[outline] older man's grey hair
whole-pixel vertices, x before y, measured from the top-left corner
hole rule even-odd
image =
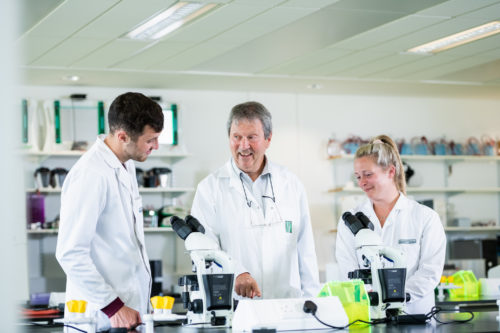
[[[272,132],[272,117],[269,111],[260,103],[253,101],[242,103],[237,105],[232,108],[227,124],[228,135],[230,134],[230,130],[233,123],[237,124],[241,120],[251,120],[257,119],[261,121],[263,127],[265,139],[269,138]]]

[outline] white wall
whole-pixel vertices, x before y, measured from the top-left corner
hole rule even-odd
[[[26,250],[26,237],[23,223],[24,219],[24,199],[22,186],[22,175],[19,157],[16,151],[15,138],[20,138],[21,118],[11,111],[15,109],[17,97],[17,65],[16,61],[17,55],[13,46],[17,30],[17,25],[14,19],[17,15],[17,1],[2,1],[0,13],[0,21],[3,25],[0,31],[0,45],[3,45],[3,50],[0,54],[0,100],[2,104],[2,119],[0,127],[0,154],[1,158],[0,169],[0,187],[2,191],[0,195],[1,226],[0,239],[0,263],[1,267],[0,290],[0,310],[2,321],[1,330],[5,332],[16,332],[20,330],[15,324],[18,314],[18,305],[28,297]]]
[[[298,175],[304,184],[308,195],[316,241],[320,269],[334,258],[334,234],[328,231],[336,226],[332,195],[326,191],[334,185],[332,162],[326,159],[326,142],[333,132],[339,140],[353,134],[368,138],[383,133],[399,138],[409,139],[415,136],[425,135],[431,140],[445,135],[449,139],[463,141],[470,136],[480,137],[484,133],[500,139],[500,98],[495,100],[450,98],[405,97],[399,96],[386,97],[363,95],[326,95],[286,94],[255,92],[198,91],[97,88],[93,87],[46,87],[26,86],[23,90],[23,97],[45,99],[55,99],[74,93],[87,93],[89,98],[111,100],[117,95],[126,91],[139,91],[149,95],[161,95],[165,101],[177,103],[179,108],[181,133],[180,141],[193,156],[176,165],[175,186],[195,186],[203,177],[223,164],[230,156],[225,125],[231,106],[249,100],[256,100],[263,103],[272,112],[274,129],[272,143],[267,155],[274,161],[287,166]]]

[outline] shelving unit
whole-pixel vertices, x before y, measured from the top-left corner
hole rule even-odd
[[[453,156],[445,155],[441,156],[431,155],[401,155],[402,159],[412,167],[423,180],[421,186],[407,186],[407,194],[418,199],[432,199],[444,201],[444,214],[440,214],[446,231],[451,233],[488,232],[500,231],[500,156]],[[333,165],[334,187],[328,190],[335,198],[335,207],[336,215],[340,216],[339,206],[342,196],[363,195],[363,191],[355,184],[352,174],[354,155],[342,155],[329,158]],[[487,222],[494,221],[495,226],[481,226],[461,227],[453,226],[451,222],[455,218],[470,218],[472,222],[476,221]]]
[[[195,188],[189,187],[168,187],[164,188],[160,187],[150,188],[144,188],[139,188],[139,193],[157,193],[164,194],[168,195],[172,197],[176,197],[186,193],[193,192]],[[41,189],[34,188],[30,188],[25,191],[28,193],[34,193],[39,192],[43,194],[61,194],[61,188],[53,188],[47,187],[49,188],[39,188]]]
[[[58,229],[27,229],[28,243],[28,256],[30,271],[30,292],[62,291],[65,284],[65,276],[55,258]],[[176,283],[178,268],[178,256],[183,255],[178,252],[177,236],[170,227],[145,227],[144,232],[147,239],[146,246],[151,260],[162,260],[163,264],[164,288],[168,288]],[[69,170],[79,157],[83,155],[84,151],[66,151],[36,152],[20,151],[26,162],[25,166],[26,178],[30,182],[33,178],[33,173],[36,168],[43,166],[52,169],[58,167],[62,167]],[[150,188],[140,187],[139,191],[143,199],[144,209],[157,209],[163,206],[177,203],[184,200],[181,196],[194,192],[194,187],[176,186]],[[136,163],[136,167],[146,170],[151,167],[162,167],[167,166],[176,173],[174,164],[192,155],[179,152],[175,149],[153,151],[146,162]],[[51,221],[59,211],[61,188],[54,188],[50,187],[37,189],[30,183],[25,190],[26,194],[39,192],[44,195],[46,220]]]
[[[79,157],[83,155],[86,151],[66,151],[62,150],[60,151],[56,151],[46,152],[40,151],[36,152],[30,151],[21,151],[21,154],[34,162],[40,163],[45,160],[52,157],[56,158],[71,157]],[[183,159],[191,156],[191,154],[172,151],[171,152],[159,151],[153,151],[149,158],[159,158],[169,164],[173,164]]]
[[[467,193],[500,193],[500,187],[492,188],[451,188],[441,187],[437,188],[425,187],[407,187],[407,193],[411,194],[414,193],[448,193],[452,194]],[[329,190],[330,193],[336,193],[340,192],[351,193],[364,193],[360,188],[355,188],[341,187]]]
[[[53,235],[58,234],[58,229],[37,229],[33,230],[27,230],[28,235],[44,235],[48,234]],[[144,228],[144,232],[147,233],[168,233],[173,232],[172,228],[166,227],[157,227],[153,228]]]
[[[405,161],[440,161],[500,161],[500,156],[482,156],[460,155],[401,155],[401,158]],[[351,160],[355,159],[353,154],[347,154],[343,155],[333,156],[329,157],[330,160],[340,160],[342,159]]]

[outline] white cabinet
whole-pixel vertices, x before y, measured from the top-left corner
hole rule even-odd
[[[407,190],[407,194],[417,200],[433,200],[434,208],[440,215],[447,232],[488,232],[500,230],[499,220],[500,214],[500,156],[443,156],[403,155],[402,159],[415,170],[414,178],[410,180]],[[362,190],[357,186],[353,177],[353,155],[343,155],[332,159],[334,180],[333,188],[329,190],[335,197],[335,211],[338,218],[347,206],[363,196]],[[471,226],[460,226],[460,224],[470,220]]]
[[[27,230],[28,238],[28,257],[30,288],[30,293],[36,292],[61,291],[65,290],[65,275],[55,259],[55,251],[57,240],[57,229],[39,229],[35,230]],[[35,185],[33,174],[36,169],[42,166],[51,169],[61,167],[68,170],[84,152],[76,151],[47,152],[25,153],[25,164],[26,194],[39,192],[44,196],[46,221],[53,221],[59,213],[60,205],[60,195],[61,189],[49,187],[37,189]],[[156,228],[145,228],[146,246],[151,260],[162,260],[163,265],[164,289],[169,289],[171,285],[176,284],[177,258],[177,237],[170,227],[158,227]],[[194,192],[194,187],[184,186],[171,186],[163,188],[148,188],[142,187],[138,190],[143,198],[144,207],[151,206],[157,209],[162,206],[171,204],[182,205],[187,209],[191,199],[185,197]],[[175,179],[176,172],[182,172],[182,165],[177,168],[175,164],[190,156],[189,154],[170,151],[154,151],[149,157],[147,161],[142,163],[135,163],[136,167],[146,170],[153,167],[171,167],[174,178],[173,185],[178,185]]]

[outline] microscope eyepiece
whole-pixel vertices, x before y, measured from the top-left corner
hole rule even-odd
[[[362,223],[365,227],[371,229],[372,231],[374,230],[374,226],[372,222],[370,220],[364,213],[360,211],[361,212],[357,212],[355,215]]]
[[[355,216],[351,213],[350,212],[347,212],[343,213],[342,218],[344,221],[346,225],[351,231],[355,236],[359,231],[360,230],[365,228],[364,224]]]
[[[193,231],[190,226],[188,226],[184,220],[176,216],[172,216],[170,220],[171,225],[173,230],[174,230],[181,239],[185,240],[188,236]]]
[[[194,217],[190,215],[188,215],[185,217],[185,221],[186,223],[193,231],[203,233],[203,234],[205,233],[205,229],[201,223]]]

